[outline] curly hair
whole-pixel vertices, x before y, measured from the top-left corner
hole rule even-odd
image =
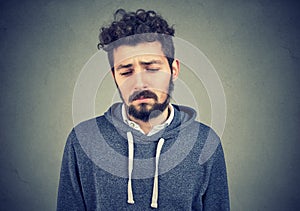
[[[108,59],[112,69],[114,72],[113,50],[121,45],[131,45],[133,46],[143,42],[149,42],[158,41],[161,43],[163,52],[166,56],[171,67],[174,57],[174,46],[172,38],[174,35],[175,31],[171,25],[170,27],[165,19],[164,19],[158,14],[152,10],[146,11],[142,9],[139,9],[135,12],[127,12],[123,9],[118,9],[114,14],[114,20],[110,26],[100,28],[99,40],[100,42],[97,47],[104,50],[108,53]]]

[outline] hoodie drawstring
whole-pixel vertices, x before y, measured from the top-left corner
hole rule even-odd
[[[156,151],[155,164],[155,170],[154,181],[152,197],[152,201],[151,206],[153,208],[157,208],[158,206],[158,202],[157,204],[158,198],[158,169],[159,159],[162,147],[164,143],[164,140],[165,139],[161,138],[158,143]]]
[[[130,204],[134,204],[133,194],[132,187],[132,174],[133,166],[134,152],[134,148],[133,137],[131,133],[132,132],[127,132],[128,146],[128,154],[129,152],[128,159],[128,201],[126,201]]]
[[[133,194],[132,187],[132,173],[133,169],[134,151],[134,144],[133,137],[131,133],[132,132],[127,132],[128,148],[128,194],[128,198],[127,202],[130,204],[134,204]],[[162,148],[164,143],[164,139],[160,138],[156,149],[155,164],[155,169],[154,180],[152,196],[151,207],[153,208],[157,208],[158,206],[158,202],[157,204],[158,198],[158,172],[159,160]]]

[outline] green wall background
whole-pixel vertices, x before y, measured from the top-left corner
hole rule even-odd
[[[299,164],[300,114],[299,74],[300,56],[300,5],[289,1],[271,1],[265,0],[245,1],[197,0],[151,1],[95,1],[11,1],[1,1],[0,26],[1,110],[0,162],[1,167],[0,188],[0,210],[55,210],[61,158],[66,138],[73,125],[72,121],[72,96],[76,80],[83,66],[96,51],[99,27],[110,21],[114,11],[121,7],[131,11],[140,8],[156,10],[175,25],[177,36],[188,41],[202,50],[215,67],[223,84],[227,101],[227,122],[222,138],[227,164],[232,210],[300,210]],[[111,91],[104,92],[100,89],[96,104],[97,115],[106,110],[110,103]],[[204,110],[210,106],[205,92],[195,92],[195,97]],[[193,82],[193,77],[181,71],[182,78],[192,83],[188,84],[196,91],[199,84]],[[203,122],[209,122],[210,115],[203,111]],[[113,89],[108,76],[106,84]]]

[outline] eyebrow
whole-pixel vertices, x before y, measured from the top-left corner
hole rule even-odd
[[[146,66],[154,64],[163,64],[163,62],[159,60],[152,60],[150,61],[143,61],[139,62],[141,65]],[[117,70],[129,68],[133,66],[133,64],[129,63],[131,64],[126,64],[124,65],[122,64],[117,67]]]
[[[141,65],[145,65],[146,67],[146,65],[157,64],[162,64],[163,62],[159,60],[152,60],[148,62],[140,62]]]
[[[133,66],[134,65],[130,64],[123,65],[122,64],[118,66],[117,69],[117,70],[129,68]]]

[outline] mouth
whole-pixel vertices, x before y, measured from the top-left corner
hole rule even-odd
[[[150,91],[146,90],[146,91],[139,92],[133,93],[134,94],[130,97],[129,101],[132,102],[136,101],[141,102],[148,102],[150,100],[155,100],[153,101],[157,100],[157,98],[156,94]]]
[[[146,103],[152,100],[155,100],[152,98],[141,97],[132,101],[133,102],[142,103]]]

